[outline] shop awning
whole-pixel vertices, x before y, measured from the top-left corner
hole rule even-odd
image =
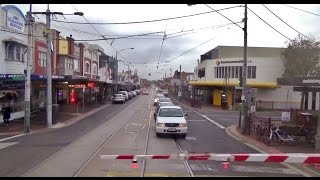
[[[27,46],[27,43],[22,40],[19,39],[14,37],[9,37],[5,38],[1,41],[6,42],[13,42]]]
[[[229,82],[227,85],[225,82],[217,81],[192,81],[188,82],[189,85],[198,86],[218,86],[223,87],[225,86],[230,87],[239,86],[239,82]],[[252,87],[255,88],[277,88],[281,87],[276,83],[264,82],[248,82],[247,85]]]

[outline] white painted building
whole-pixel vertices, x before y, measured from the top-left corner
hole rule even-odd
[[[24,70],[26,69],[27,49],[27,27],[25,26],[26,22],[24,14],[15,6],[12,5],[0,6],[0,110],[6,104],[12,108],[13,112],[11,115],[11,120],[14,119],[19,118],[24,116]],[[0,122],[3,122],[2,114],[0,112]]]
[[[300,107],[301,93],[293,90],[293,86],[279,86],[277,83],[277,78],[281,78],[284,71],[283,63],[281,59],[281,53],[284,48],[254,47],[248,47],[248,56],[247,85],[251,87],[252,89],[254,99],[253,102],[257,103],[257,107],[272,109],[281,109],[298,108]],[[217,106],[221,106],[221,96],[224,91],[227,95],[227,100],[229,105],[233,105],[236,103],[241,101],[241,91],[237,91],[235,87],[239,87],[239,79],[242,73],[243,59],[243,47],[229,46],[219,46],[201,56],[201,60],[195,70],[195,75],[193,80],[188,83],[194,87],[205,91],[207,102]]]

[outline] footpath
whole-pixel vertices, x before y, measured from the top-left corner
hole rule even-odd
[[[237,124],[233,124],[235,125],[230,126],[225,129],[226,133],[233,138],[241,142],[262,153],[271,154],[297,153],[320,153],[320,152],[315,150],[313,146],[309,144],[290,145],[284,144],[278,144],[271,146],[269,146],[258,140],[252,135],[247,135],[241,134]],[[299,172],[305,176],[310,177],[320,177],[320,165],[295,164],[291,163],[282,163],[285,165]],[[190,107],[190,102],[183,100],[180,103],[200,113],[203,113],[211,111],[216,111],[222,112],[220,111],[231,112],[237,112],[239,111],[226,110],[208,105],[202,105],[200,109],[199,107],[195,108]],[[274,116],[278,116],[282,113],[275,111],[273,112],[262,112],[261,115]],[[169,96],[176,101],[177,101],[175,97]]]
[[[52,112],[53,116],[52,119],[52,129],[59,128],[70,125],[80,120],[89,116],[106,107],[111,105],[111,102],[107,102],[103,103],[95,103],[87,104],[83,107],[81,106],[77,107],[77,105],[70,105],[52,106]],[[0,139],[3,139],[14,136],[18,136],[24,134],[24,118],[19,119],[11,120],[9,126],[3,123],[0,123]],[[47,131],[51,129],[51,128],[47,128],[46,113],[45,109],[31,114],[30,123],[30,133],[34,133]]]

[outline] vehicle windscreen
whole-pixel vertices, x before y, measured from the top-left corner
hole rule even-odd
[[[122,94],[115,94],[115,97],[122,97]]]
[[[182,113],[181,109],[173,108],[161,108],[159,112],[159,117],[183,117],[183,113]]]

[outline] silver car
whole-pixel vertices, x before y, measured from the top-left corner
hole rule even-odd
[[[125,98],[123,94],[114,94],[113,99],[113,103],[123,103],[121,104],[125,103]]]

